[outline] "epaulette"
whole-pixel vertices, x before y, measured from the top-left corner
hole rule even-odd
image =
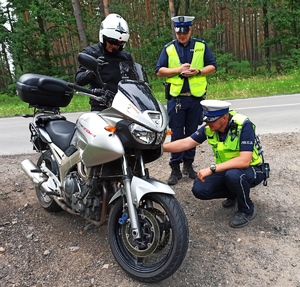
[[[193,38],[195,41],[205,43],[203,44],[207,43],[203,40],[199,38]]]
[[[165,48],[171,45],[172,44],[174,44],[175,40],[173,40],[171,41],[164,46],[164,48]]]

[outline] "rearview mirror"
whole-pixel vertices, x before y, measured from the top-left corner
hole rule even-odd
[[[91,72],[97,73],[98,69],[98,63],[96,59],[90,55],[89,55],[85,53],[79,53],[78,56],[78,61],[82,66],[88,70],[93,71]]]
[[[102,80],[98,70],[98,63],[96,59],[92,56],[85,53],[79,53],[78,56],[78,62],[86,69],[93,72],[95,75],[99,83],[102,88],[105,88],[106,85]]]

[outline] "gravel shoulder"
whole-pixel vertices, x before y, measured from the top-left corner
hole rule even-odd
[[[235,208],[226,210],[221,207],[221,200],[201,201],[194,198],[191,192],[192,181],[185,176],[174,188],[177,198],[183,207],[189,222],[190,236],[189,249],[183,265],[173,276],[160,283],[151,285],[137,282],[128,277],[116,263],[110,251],[107,236],[107,225],[96,227],[83,219],[64,212],[53,214],[47,212],[38,204],[33,186],[20,167],[21,160],[28,158],[37,161],[37,155],[1,156],[0,162],[0,287],[40,287],[44,286],[75,287],[105,286],[126,287],[136,286],[181,287],[189,286],[260,287],[268,286],[277,287],[300,287],[300,227],[299,223],[300,203],[300,179],[299,175],[300,133],[261,134],[261,141],[265,148],[265,160],[270,163],[271,171],[268,186],[259,185],[252,190],[252,196],[257,212],[256,218],[247,226],[241,229],[232,229],[228,224],[235,211]],[[160,159],[148,165],[151,176],[166,182],[170,172],[168,165],[169,154],[164,154]],[[194,166],[196,170],[209,165],[213,160],[210,148],[206,144],[198,147]]]

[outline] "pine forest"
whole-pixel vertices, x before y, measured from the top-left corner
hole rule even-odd
[[[193,37],[200,38],[207,42],[216,57],[218,65],[218,72],[215,76],[225,79],[229,77],[245,77],[257,74],[267,75],[276,74],[283,74],[289,71],[299,69],[300,57],[300,0],[165,0],[102,0],[7,0],[1,2],[1,21],[0,38],[1,42],[0,91],[6,91],[16,80],[21,75],[28,72],[49,75],[72,81],[77,69],[77,55],[84,47],[98,42],[100,22],[110,13],[118,13],[128,22],[130,33],[130,40],[126,47],[132,54],[135,61],[143,65],[147,72],[150,79],[156,78],[154,70],[157,60],[164,45],[175,37],[170,18],[177,15],[187,15],[196,16],[193,25]]]

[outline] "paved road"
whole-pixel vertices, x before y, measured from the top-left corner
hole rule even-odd
[[[290,132],[300,132],[300,121],[298,116],[300,115],[300,94],[294,94],[292,95],[287,95],[256,98],[231,100],[232,108],[237,110],[246,115],[256,124],[258,134]],[[33,153],[31,144],[29,141],[30,134],[28,128],[29,122],[33,119],[28,119],[20,117],[14,117],[10,118],[0,118],[0,155],[7,155],[29,153]],[[75,122],[78,116],[83,113],[71,113],[67,114],[64,114],[69,120]]]

